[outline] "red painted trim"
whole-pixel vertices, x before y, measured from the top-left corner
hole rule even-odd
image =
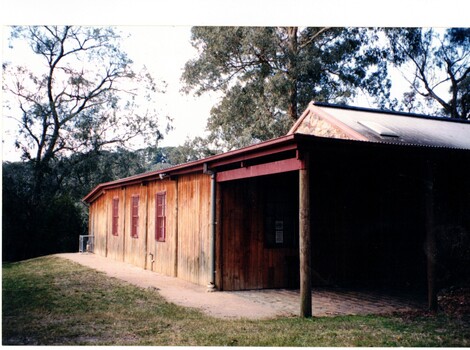
[[[292,159],[287,159],[278,161],[241,168],[217,173],[216,176],[216,181],[221,182],[254,177],[267,175],[299,170],[302,165],[302,161],[295,158],[290,158]]]
[[[102,190],[137,184],[146,181],[159,180],[161,174],[174,175],[178,175],[203,171],[203,166],[206,162],[209,168],[240,161],[277,153],[284,150],[296,149],[296,139],[298,135],[289,135],[259,143],[254,145],[224,153],[199,160],[179,165],[169,168],[137,175],[114,181],[100,184],[96,187],[87,195],[83,199],[84,202],[91,203],[98,197],[94,197]]]
[[[131,237],[134,238],[139,238],[139,213],[140,195],[132,195],[131,198],[130,214],[131,224]]]
[[[297,147],[297,143],[291,143],[293,144],[282,145],[275,147],[277,148],[262,149],[252,153],[245,153],[234,157],[212,161],[207,160],[208,168],[211,169],[225,165],[245,161],[275,154],[287,151],[295,150]]]
[[[118,236],[119,224],[119,198],[118,196],[114,196],[112,200],[112,235],[114,236]]]
[[[90,204],[100,197],[106,193],[106,192],[103,188],[105,187],[98,185],[90,194],[85,197],[84,201],[89,204]]]
[[[166,208],[167,204],[166,195],[166,191],[160,191],[155,194],[155,240],[158,242],[166,242]]]

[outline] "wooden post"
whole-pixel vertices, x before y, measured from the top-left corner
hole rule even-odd
[[[215,256],[216,260],[215,283],[218,290],[223,290],[223,280],[222,275],[223,277],[222,271],[223,273],[222,266],[223,268],[222,259],[223,254],[222,245],[222,198],[221,193],[222,189],[221,184],[217,182],[216,185],[216,215],[215,213],[216,221],[216,254]]]
[[[303,153],[303,165],[299,172],[299,244],[300,266],[300,317],[312,317],[312,300],[311,277],[311,247],[310,224],[310,206],[309,161],[309,153]]]
[[[176,177],[174,182],[175,184],[175,204],[174,208],[175,212],[174,214],[175,220],[174,224],[175,226],[174,233],[175,237],[174,240],[175,247],[174,252],[175,252],[174,263],[174,277],[178,277],[178,259],[179,249],[178,251],[179,243],[179,228],[178,224],[179,220],[179,196],[178,181],[178,177]]]
[[[211,185],[210,216],[210,280],[208,286],[208,291],[215,291],[215,265],[216,241],[215,243],[216,237],[216,177],[216,173],[211,173]]]
[[[427,161],[427,165],[425,183],[425,211],[426,243],[427,269],[428,304],[429,311],[437,311],[438,304],[437,303],[436,280],[435,272],[436,270],[436,247],[434,221],[434,176],[433,165],[431,161]]]

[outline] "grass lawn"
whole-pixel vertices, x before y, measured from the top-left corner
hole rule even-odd
[[[2,345],[132,345],[187,346],[303,346],[316,347],[339,346],[361,346],[466,347],[470,346],[470,317],[451,317],[444,314],[433,315],[399,314],[387,316],[362,316],[322,317],[309,319],[293,318],[282,318],[260,321],[238,320],[222,320],[209,317],[196,310],[180,307],[165,301],[156,291],[139,288],[64,259],[48,256],[15,263],[3,264]]]

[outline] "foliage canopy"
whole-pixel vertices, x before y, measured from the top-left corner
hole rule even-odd
[[[61,26],[32,26],[30,27],[15,27],[12,31],[12,43],[27,42],[32,52],[41,58],[41,65],[37,67],[29,67],[10,64],[4,64],[4,74],[7,78],[3,87],[12,106],[18,106],[21,114],[12,113],[11,117],[17,120],[20,126],[17,147],[22,149],[24,159],[34,161],[36,172],[36,179],[39,185],[51,166],[51,162],[71,154],[84,154],[99,150],[111,145],[127,146],[133,139],[140,138],[147,141],[161,138],[155,111],[150,107],[158,88],[150,75],[144,71],[137,73],[132,70],[132,62],[120,48],[119,42],[120,37],[113,28],[104,28]]]
[[[450,28],[446,30],[436,30],[432,28],[395,28],[386,30],[387,36],[390,46],[390,62],[401,69],[409,82],[410,91],[404,94],[403,105],[409,111],[422,112],[425,107],[422,102],[430,108],[432,113],[439,114],[458,119],[470,119],[470,28]]]
[[[372,45],[378,38],[374,30],[359,28],[306,28],[300,29],[296,27],[280,28],[268,27],[192,27],[192,43],[199,51],[199,58],[187,62],[182,78],[188,92],[194,90],[198,95],[207,91],[222,91],[224,95],[220,103],[212,109],[208,124],[210,142],[217,142],[223,150],[237,148],[284,134],[298,117],[298,110],[304,108],[311,100],[343,103],[352,99],[361,90],[383,101],[388,95],[389,85],[383,51]]]

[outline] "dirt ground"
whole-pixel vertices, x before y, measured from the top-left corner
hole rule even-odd
[[[180,279],[161,275],[132,265],[88,253],[67,253],[56,255],[103,272],[110,276],[123,280],[140,287],[155,289],[168,301],[181,306],[197,308],[211,316],[226,319],[240,318],[255,319],[267,319],[282,316],[294,316],[299,315],[300,305],[299,290],[270,290],[226,292],[208,292],[206,287],[187,282]],[[312,298],[313,316],[322,316],[389,313],[399,311],[411,311],[423,309],[423,304],[407,298],[374,293],[346,290],[314,289]]]

